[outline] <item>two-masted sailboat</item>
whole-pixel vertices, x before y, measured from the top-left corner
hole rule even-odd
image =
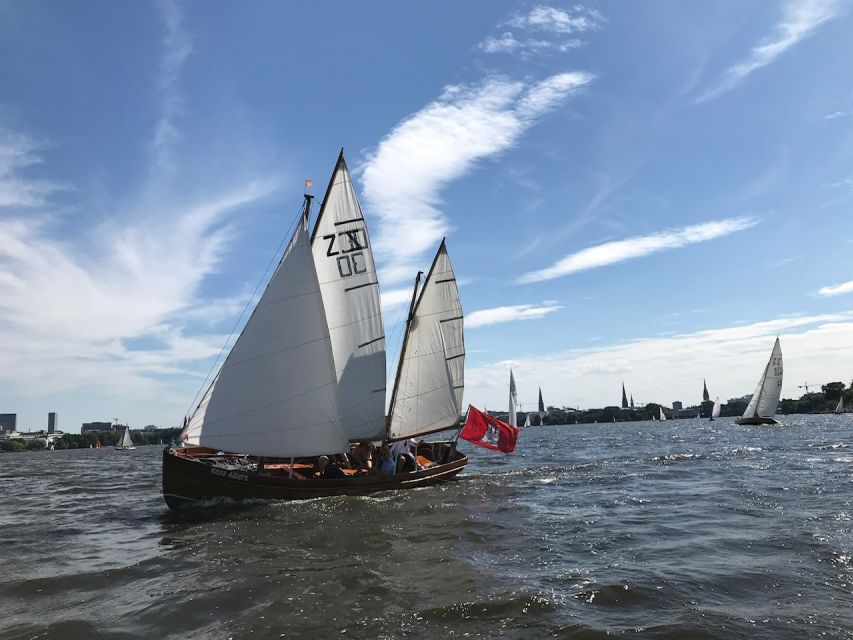
[[[401,441],[458,427],[464,386],[463,315],[454,273],[443,241],[422,286],[418,272],[409,310],[404,340],[387,418],[385,411],[386,383],[386,349],[378,280],[366,224],[341,151],[311,235],[308,224],[313,196],[307,195],[296,228],[280,262],[248,321],[181,433],[182,446],[166,448],[163,460],[163,492],[169,507],[221,498],[297,499],[424,486],[448,479],[463,470],[468,458],[456,450],[455,442],[420,443],[412,453],[417,461],[416,469],[385,476],[347,467],[339,478],[319,477],[314,469],[319,457],[351,453],[352,443]]]
[[[783,364],[781,348],[779,339],[777,336],[771,355],[754,393],[742,417],[736,420],[737,425],[771,425],[778,424],[774,417],[781,393],[783,376]]]

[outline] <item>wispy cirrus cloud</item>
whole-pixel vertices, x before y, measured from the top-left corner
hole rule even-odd
[[[844,10],[844,4],[839,0],[786,0],[782,7],[782,14],[780,20],[774,27],[773,34],[763,39],[761,43],[752,48],[748,56],[743,60],[729,67],[715,85],[698,96],[694,102],[700,104],[715,98],[735,88],[748,76],[755,71],[770,64],[786,51],[813,34],[823,24],[840,16]]]
[[[825,297],[841,295],[849,293],[853,293],[853,280],[836,285],[823,287],[817,291],[817,295],[820,296]]]
[[[506,371],[512,367],[522,403],[535,403],[537,388],[541,385],[546,403],[556,406],[600,407],[620,404],[622,381],[638,404],[652,402],[670,405],[674,399],[689,405],[701,401],[702,384],[705,377],[712,397],[719,396],[722,401],[751,393],[767,361],[776,336],[780,334],[785,363],[785,397],[800,396],[795,386],[802,379],[849,380],[849,362],[853,356],[853,311],[834,314],[789,316],[757,322],[671,335],[637,339],[609,345],[579,348],[545,356],[518,355],[506,360],[480,363],[466,368],[466,397],[475,404],[500,407],[506,401]]]
[[[496,324],[523,320],[540,319],[563,308],[554,301],[546,301],[539,305],[528,304],[504,306],[475,311],[466,315],[465,322],[466,328],[473,328]]]
[[[160,62],[160,73],[158,81],[158,89],[161,101],[161,112],[155,128],[153,143],[153,148],[159,167],[166,170],[174,170],[173,146],[181,140],[181,134],[176,122],[184,109],[184,99],[179,85],[180,74],[185,62],[192,52],[192,40],[183,27],[183,16],[180,8],[175,0],[161,0],[158,5],[165,31],[162,44],[163,48],[163,55]]]
[[[539,4],[527,13],[516,13],[498,26],[502,28],[511,27],[517,31],[503,31],[499,36],[488,36],[476,46],[480,50],[489,54],[502,53],[511,54],[518,53],[524,56],[547,52],[564,52],[580,47],[583,43],[576,35],[584,32],[598,29],[604,20],[601,14],[596,10],[577,5],[567,9],[558,8]]]
[[[719,238],[751,227],[758,223],[757,218],[745,217],[738,217],[694,225],[678,229],[672,229],[644,236],[640,236],[618,241],[609,242],[583,249],[567,256],[549,267],[524,274],[518,280],[519,284],[544,281],[657,253]]]
[[[39,153],[42,146],[35,143],[31,138],[14,131],[0,129],[0,207],[33,207],[43,205],[51,194],[64,189],[60,184],[46,180],[39,180],[26,175],[26,170],[43,162]]]
[[[492,77],[477,85],[449,85],[440,97],[396,126],[380,143],[361,168],[364,198],[371,212],[379,218],[374,244],[381,262],[382,282],[392,286],[410,278],[423,253],[432,248],[449,231],[450,225],[440,206],[440,191],[447,185],[475,169],[479,162],[502,153],[517,144],[522,135],[542,117],[593,80],[593,75],[583,72],[568,72],[551,76],[539,82],[531,84]]]

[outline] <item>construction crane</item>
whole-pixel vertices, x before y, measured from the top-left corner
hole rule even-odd
[[[809,384],[809,383],[805,381],[803,385],[798,385],[798,388],[805,389],[806,394],[810,393],[809,392],[809,387],[815,387],[822,386],[824,385],[816,384]]]

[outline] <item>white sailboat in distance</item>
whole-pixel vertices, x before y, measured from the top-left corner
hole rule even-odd
[[[512,426],[517,428],[517,409],[518,405],[516,387],[512,370],[511,369],[510,374],[509,401],[508,404],[508,418],[507,422]]]
[[[117,450],[127,451],[136,449],[131,439],[129,431],[129,427],[126,427],[121,440],[115,447],[116,451]]]
[[[718,396],[713,406],[711,414],[710,421],[714,421],[715,419],[719,418],[721,409],[721,404]]]
[[[779,338],[777,337],[770,357],[756,389],[742,417],[736,420],[737,425],[773,425],[778,423],[774,418],[781,392],[783,376],[783,361]]]
[[[660,417],[659,416],[660,421],[666,421],[667,419],[662,407],[659,407],[659,411]]]
[[[834,411],[835,414],[840,414],[844,412],[844,407],[843,396],[839,398],[839,401]]]

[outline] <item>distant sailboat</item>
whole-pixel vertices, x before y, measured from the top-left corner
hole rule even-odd
[[[844,409],[843,396],[839,398],[839,401],[836,407],[834,412],[835,414],[839,414],[843,413]]]
[[[667,419],[665,414],[663,411],[662,407],[659,407],[660,418],[660,421],[666,421]]]
[[[657,417],[653,414],[652,416],[652,420],[655,421],[657,421]]]
[[[115,447],[116,450],[122,450],[124,451],[135,450],[136,447],[134,446],[129,433],[129,427],[126,427],[123,434],[122,439]]]
[[[781,393],[783,374],[783,363],[780,342],[777,336],[771,355],[756,389],[742,417],[736,420],[737,425],[758,425],[767,424],[771,425],[778,424],[774,417]]]
[[[525,421],[523,426],[526,427],[530,427],[531,425],[530,417],[530,413],[527,413],[526,416]]]
[[[720,416],[721,406],[720,402],[719,397],[717,397],[713,406],[711,414],[709,421],[713,421]]]
[[[615,415],[612,419],[612,423],[613,421],[615,424],[616,420]]]
[[[510,381],[508,409],[508,418],[507,422],[513,427],[517,428],[517,409],[518,403],[517,398],[516,387],[513,374],[511,369],[510,374]]]
[[[101,444],[96,434],[95,439],[95,443],[94,448],[101,448]]]

